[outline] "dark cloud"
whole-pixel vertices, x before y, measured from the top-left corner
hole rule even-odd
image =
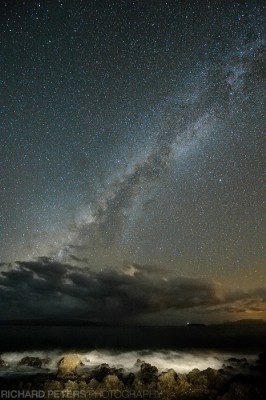
[[[216,306],[224,306],[228,303],[233,302],[238,306],[240,301],[265,297],[265,290],[261,289],[257,292],[245,293],[231,293],[225,290],[218,284],[204,280],[181,278],[166,269],[165,272],[155,266],[128,265],[120,271],[110,269],[97,272],[65,264],[46,258],[41,258],[35,261],[23,262],[17,262],[15,266],[2,265],[0,271],[0,305],[2,318],[18,318],[55,317],[84,318],[101,321],[128,321],[132,318],[147,314],[154,314],[170,310],[182,310],[201,307],[206,309]]]

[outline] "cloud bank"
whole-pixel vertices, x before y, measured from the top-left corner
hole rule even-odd
[[[112,322],[128,322],[144,315],[150,314],[155,316],[167,311],[190,310],[204,310],[211,313],[215,310],[224,309],[228,312],[236,312],[240,306],[241,311],[250,307],[262,307],[266,300],[266,290],[262,288],[248,292],[238,291],[232,292],[227,290],[217,283],[205,280],[179,277],[172,271],[154,266],[126,265],[122,270],[108,269],[96,272],[92,270],[81,268],[43,257],[35,261],[17,262],[14,266],[2,264],[0,268],[0,301],[1,317],[6,319],[19,318],[39,318],[43,317],[66,318],[85,318],[93,321]]]

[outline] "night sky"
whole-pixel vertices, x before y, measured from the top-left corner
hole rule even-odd
[[[263,105],[264,52],[263,1],[192,1],[74,0],[28,1],[2,1],[0,8],[2,36],[1,52],[0,213],[0,299],[1,317],[8,318],[51,316],[152,323],[183,323],[189,320],[212,322],[245,318],[266,318],[266,280],[264,250],[263,185]]]

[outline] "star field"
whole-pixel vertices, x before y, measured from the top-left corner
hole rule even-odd
[[[39,1],[1,2],[2,47],[1,56],[0,213],[0,259],[3,263],[32,262],[39,257],[46,257],[56,262],[91,270],[96,274],[107,269],[118,271],[126,264],[157,266],[163,276],[165,270],[183,277],[213,280],[238,290],[256,290],[266,284],[264,256],[263,159],[264,100],[263,95],[263,2],[169,1],[148,2],[132,1]],[[261,304],[264,300],[261,292],[255,299]]]

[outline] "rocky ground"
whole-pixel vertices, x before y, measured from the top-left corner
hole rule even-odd
[[[160,373],[156,367],[138,359],[133,373],[120,368],[113,368],[106,364],[102,364],[95,368],[84,367],[78,354],[67,354],[58,361],[56,373],[45,372],[45,368],[50,359],[43,359],[36,357],[25,357],[19,361],[19,365],[35,368],[43,368],[43,373],[13,377],[0,377],[1,398],[18,398],[15,393],[20,393],[20,398],[67,399],[159,399],[166,400],[170,399],[183,400],[266,400],[266,352],[262,352],[254,365],[250,365],[245,358],[240,359],[234,358],[229,359],[222,369],[216,370],[211,368],[201,371],[195,369],[187,374],[178,374],[172,369]],[[6,362],[0,358],[0,368],[8,369]]]

